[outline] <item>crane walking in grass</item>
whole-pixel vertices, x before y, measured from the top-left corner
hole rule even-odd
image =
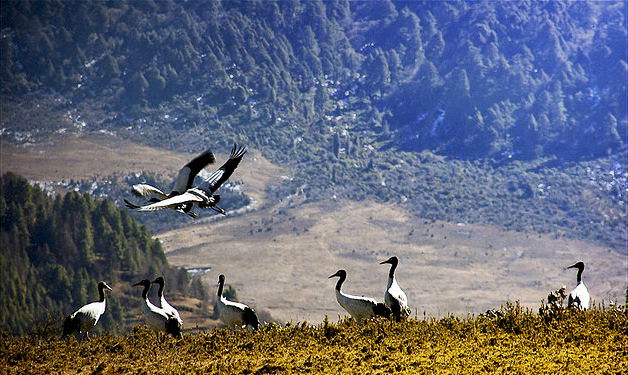
[[[201,161],[195,164],[195,168],[193,169],[187,165],[180,172],[175,184],[175,189],[168,195],[166,195],[158,189],[146,184],[135,185],[132,190],[137,194],[143,196],[153,194],[159,195],[162,199],[155,198],[149,201],[153,203],[143,206],[138,206],[126,200],[125,201],[127,207],[138,211],[154,211],[164,209],[172,209],[176,211],[188,214],[189,216],[196,217],[196,213],[190,212],[194,205],[198,205],[201,208],[210,208],[226,216],[226,211],[216,205],[220,200],[220,195],[214,195],[214,193],[233,173],[248,150],[244,147],[238,147],[234,144],[230,157],[222,166],[210,175],[198,186],[192,187],[193,178],[202,168],[197,168],[204,162],[210,160],[209,156],[202,158],[203,155],[210,154],[213,159],[213,154],[208,151],[195,159],[191,163],[200,158]],[[197,173],[192,176],[195,171]]]
[[[160,276],[155,279],[152,283],[158,284],[159,286],[158,293],[159,301],[158,305],[167,313],[171,315],[175,316],[179,324],[179,329],[181,329],[183,325],[183,322],[178,311],[172,306],[168,302],[165,297],[163,292],[165,286],[165,282],[164,278]]]
[[[375,299],[364,297],[362,297],[346,294],[340,290],[346,278],[347,274],[345,270],[341,269],[328,278],[339,277],[335,287],[335,292],[337,301],[351,316],[356,322],[360,323],[376,316],[390,317],[391,313],[390,309],[384,303],[378,303]]]
[[[225,276],[221,274],[219,277],[218,289],[217,294],[218,299],[217,303],[217,307],[220,319],[230,328],[242,327],[247,325],[256,330],[259,326],[259,321],[254,310],[244,304],[227,300],[222,294],[225,280]]]
[[[99,301],[85,305],[67,317],[63,324],[63,330],[62,339],[75,332],[81,332],[84,339],[89,339],[89,335],[88,333],[97,323],[99,319],[106,310],[105,290],[113,290],[104,281],[98,282]]]
[[[408,306],[407,297],[404,291],[399,286],[395,278],[395,271],[398,265],[398,258],[394,256],[379,264],[392,264],[389,273],[387,286],[384,297],[384,300],[386,304],[390,309],[396,321],[400,321],[402,317],[407,317],[410,315],[411,311]]]
[[[582,310],[586,310],[589,308],[590,300],[590,295],[586,286],[582,281],[582,274],[584,270],[585,266],[583,262],[579,262],[567,268],[574,268],[578,269],[577,278],[577,285],[570,293],[568,297],[568,307],[576,307]]]
[[[148,298],[148,294],[151,284],[149,280],[145,279],[133,285],[134,286],[143,286],[142,298],[144,299],[144,316],[146,324],[158,334],[158,336],[162,333],[166,333],[178,338],[182,338],[181,329],[177,317],[172,314],[167,313],[164,309],[158,307],[152,304]]]

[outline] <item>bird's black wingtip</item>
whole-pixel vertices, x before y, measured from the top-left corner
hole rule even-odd
[[[234,142],[230,157],[230,159],[237,159],[241,158],[247,153],[248,149],[244,146],[239,146],[235,143]]]
[[[138,209],[141,207],[130,202],[126,199],[124,199],[125,205],[127,208],[132,209]]]

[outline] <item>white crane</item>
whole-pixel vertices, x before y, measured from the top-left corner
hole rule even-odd
[[[89,339],[89,335],[88,333],[97,323],[102,314],[104,313],[106,308],[105,289],[110,291],[112,290],[104,281],[98,282],[99,301],[90,303],[82,307],[75,312],[69,315],[65,320],[63,324],[63,330],[62,339],[76,331],[82,333],[84,338]]]
[[[586,286],[582,281],[582,274],[585,267],[584,262],[579,262],[567,268],[574,268],[578,269],[577,278],[577,285],[570,293],[568,297],[568,307],[576,307],[582,310],[586,310],[589,308],[590,300],[590,295]]]
[[[387,318],[390,317],[391,313],[390,309],[382,303],[378,303],[375,299],[365,297],[361,297],[347,294],[341,291],[342,284],[345,280],[347,275],[345,270],[342,269],[327,278],[339,277],[335,287],[335,293],[337,301],[351,316],[356,322],[360,323],[369,319],[375,316],[383,316]]]
[[[171,192],[167,194],[158,188],[145,183],[133,185],[132,192],[139,197],[144,197],[156,194],[159,198],[152,197],[149,202],[154,203],[182,194],[192,187],[193,181],[200,171],[208,165],[215,163],[215,156],[209,149],[193,159],[180,169],[173,183],[173,188]],[[180,212],[185,213],[195,218],[197,214],[190,212],[190,207],[181,206],[174,209]],[[138,208],[140,207],[126,200],[125,202],[128,208]]]
[[[165,284],[165,281],[163,277],[159,276],[152,282],[159,285],[158,293],[159,301],[158,305],[167,313],[176,317],[180,328],[183,326],[183,322],[177,310],[167,302],[163,293]]]
[[[168,313],[164,310],[152,304],[148,298],[148,294],[151,284],[149,280],[145,279],[133,285],[134,286],[143,286],[142,298],[145,300],[144,309],[144,315],[146,324],[158,334],[163,333],[167,333],[177,338],[181,338],[182,337],[178,319],[173,315]]]
[[[190,211],[195,204],[202,208],[210,208],[226,216],[226,211],[216,205],[220,200],[220,196],[213,194],[232,174],[239,164],[242,158],[247,151],[245,147],[238,147],[234,144],[230,157],[219,169],[214,172],[197,187],[190,187],[182,193],[171,197],[166,196],[164,200],[158,200],[148,205],[142,206],[138,206],[125,200],[127,207],[139,211],[154,211],[164,209],[172,209],[177,211],[186,213],[191,216],[195,217],[196,215]]]
[[[217,307],[220,319],[230,328],[242,327],[248,325],[255,329],[259,328],[259,322],[256,314],[254,310],[244,304],[227,300],[222,294],[225,280],[225,276],[221,274],[219,277],[217,297],[218,295]]]
[[[395,255],[379,264],[391,264],[388,278],[387,287],[384,296],[384,300],[386,304],[391,310],[392,314],[397,321],[401,320],[402,317],[407,317],[410,315],[411,311],[408,306],[407,297],[403,290],[399,286],[395,278],[395,271],[398,265],[398,259]]]

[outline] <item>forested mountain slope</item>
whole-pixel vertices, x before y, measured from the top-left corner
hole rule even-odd
[[[1,125],[3,139],[18,143],[37,141],[48,131],[103,130],[164,147],[191,152],[206,148],[208,143],[224,147],[234,140],[259,149],[274,161],[294,167],[295,176],[277,193],[278,197],[299,189],[314,200],[337,196],[358,200],[370,196],[408,205],[420,216],[450,220],[494,223],[510,229],[542,231],[601,241],[617,248],[625,248],[626,141],[628,132],[626,84],[626,2],[573,2],[419,1],[134,1],[80,2],[52,0],[48,1],[5,1],[0,9],[1,41],[0,81],[3,98]]]
[[[285,146],[289,138],[265,137],[270,125],[280,134],[312,137],[317,132],[345,135],[343,130],[352,130],[347,140],[356,143],[364,130],[372,131],[407,150],[430,149],[461,157],[487,156],[510,151],[523,158],[552,154],[568,158],[601,156],[625,144],[626,108],[626,41],[625,4],[621,2],[484,2],[208,1],[115,1],[91,3],[54,0],[50,1],[8,1],[2,8],[2,91],[11,95],[39,89],[53,90],[74,101],[95,101],[117,112],[130,106],[154,107],[176,103],[178,97],[196,110],[176,119],[169,127],[198,125],[222,127],[239,118],[238,128],[260,146],[278,143]],[[352,112],[358,116],[335,119]],[[127,125],[118,117],[113,123]]]
[[[33,187],[24,179],[13,174],[5,174],[0,179],[0,272],[3,276],[0,285],[0,327],[16,333],[22,333],[44,328],[43,323],[59,323],[65,316],[87,303],[97,299],[97,283],[103,279],[114,289],[107,297],[107,312],[99,323],[100,328],[112,332],[119,332],[127,328],[128,311],[140,304],[139,291],[130,287],[132,283],[144,278],[164,275],[169,283],[169,289],[179,293],[203,295],[202,289],[196,281],[191,288],[186,271],[169,266],[160,243],[152,239],[150,233],[126,213],[114,207],[106,200],[95,200],[90,195],[72,192],[51,199],[39,187]]]

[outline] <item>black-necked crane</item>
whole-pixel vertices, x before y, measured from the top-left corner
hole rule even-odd
[[[230,328],[242,327],[247,325],[256,330],[259,326],[259,321],[254,310],[244,304],[227,300],[222,294],[225,280],[225,276],[221,274],[219,276],[217,296],[218,297],[217,306],[219,317]]]
[[[139,197],[146,197],[152,195],[158,196],[159,198],[152,197],[149,202],[154,203],[182,194],[192,187],[195,178],[202,169],[215,162],[215,156],[209,149],[190,161],[179,170],[178,174],[173,183],[173,187],[171,192],[167,194],[158,188],[145,183],[133,185],[132,192]],[[186,207],[183,206],[174,210],[185,213],[193,217],[197,216],[189,210],[192,206]],[[125,201],[127,207],[136,209],[140,207],[126,200]]]
[[[568,300],[568,307],[576,307],[582,310],[586,310],[589,308],[590,300],[590,295],[586,286],[582,281],[582,274],[584,270],[585,266],[583,262],[578,262],[573,265],[567,268],[574,268],[578,269],[577,278],[577,286],[569,293]]]
[[[347,294],[342,292],[341,288],[346,278],[347,274],[345,270],[342,269],[327,278],[339,277],[335,287],[335,293],[337,301],[351,316],[356,322],[360,323],[376,316],[390,317],[391,313],[390,309],[382,303],[378,303],[374,298],[361,297]]]
[[[63,330],[62,339],[75,332],[80,332],[83,334],[83,338],[89,339],[89,335],[88,332],[95,326],[106,309],[105,290],[112,290],[104,281],[98,282],[99,300],[85,305],[67,317],[66,318],[63,324]]]
[[[411,311],[408,306],[407,297],[403,290],[399,286],[395,278],[395,271],[398,265],[398,257],[393,256],[379,264],[391,264],[388,278],[387,287],[384,296],[385,304],[390,308],[393,315],[398,322],[403,317],[407,317],[410,315]]]
[[[183,325],[183,322],[177,310],[172,306],[168,302],[165,297],[163,292],[165,285],[165,281],[163,277],[159,276],[152,282],[159,285],[158,294],[159,301],[158,303],[159,307],[163,309],[167,313],[176,317],[179,323],[180,329]]]
[[[230,157],[219,169],[214,172],[198,186],[189,188],[183,193],[143,206],[137,206],[125,200],[127,207],[139,211],[154,211],[164,209],[171,209],[186,213],[191,216],[196,217],[190,211],[195,204],[202,208],[210,208],[226,216],[226,211],[216,205],[220,200],[220,195],[214,195],[214,193],[232,174],[247,151],[245,147],[238,147],[234,144]]]
[[[182,336],[178,320],[175,316],[152,304],[147,296],[150,289],[151,283],[149,280],[145,279],[133,285],[134,286],[143,286],[142,298],[144,299],[144,316],[146,324],[158,334],[163,333],[171,334],[173,336],[180,339]]]

